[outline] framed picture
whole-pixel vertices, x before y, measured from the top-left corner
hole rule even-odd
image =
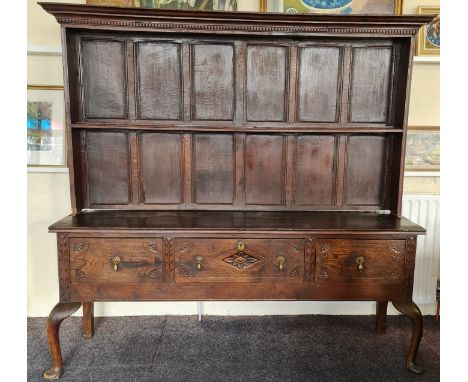
[[[407,145],[405,163],[405,171],[440,171],[440,131],[436,128],[417,128],[417,130],[410,130],[407,134]]]
[[[87,0],[86,4],[114,6],[135,7],[159,9],[174,9],[197,10],[210,10],[233,11],[237,11],[237,0]]]
[[[264,9],[270,11],[276,11],[294,14],[302,13],[354,14],[402,14],[402,8],[403,0],[281,0],[260,0],[260,10]]]
[[[423,27],[420,31],[418,35],[417,42],[416,54],[419,56],[440,56],[440,7],[430,6],[418,6],[418,14],[424,14],[437,15],[431,23]]]
[[[27,160],[28,166],[41,166],[62,167],[66,166],[64,119],[64,97],[63,86],[31,86],[27,87]]]

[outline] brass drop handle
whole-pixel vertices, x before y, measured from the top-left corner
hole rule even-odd
[[[196,256],[196,267],[199,272],[202,268],[202,265],[203,257],[201,256]]]
[[[284,269],[285,258],[282,256],[278,256],[277,260],[278,262],[278,269],[279,271],[283,271]]]
[[[119,270],[119,265],[121,261],[120,257],[117,256],[112,259],[113,269],[113,271],[116,272]]]
[[[237,247],[238,251],[241,252],[244,250],[245,246],[246,245],[242,242],[238,242]]]
[[[365,260],[364,257],[360,256],[356,259],[356,263],[358,264],[358,268],[360,272],[364,269],[364,265],[363,265]]]

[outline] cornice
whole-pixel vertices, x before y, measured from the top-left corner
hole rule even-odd
[[[408,36],[416,34],[421,26],[433,20],[431,15],[317,15],[296,15],[269,13],[235,12],[204,12],[114,7],[53,3],[39,3],[46,11],[56,17],[58,22],[67,27],[101,29],[110,29],[167,32],[234,34],[259,35],[269,35],[273,33],[277,35],[301,34],[334,35],[366,35],[370,34]]]

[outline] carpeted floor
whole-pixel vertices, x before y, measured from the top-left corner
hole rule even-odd
[[[409,320],[402,316],[389,316],[387,335],[374,335],[374,316],[309,316],[221,317],[205,316],[200,323],[195,316],[147,317],[115,317],[97,318],[95,334],[91,340],[81,337],[81,318],[69,318],[62,323],[61,340],[65,371],[61,381],[111,382],[182,381],[218,382],[241,381],[324,381],[328,382],[349,381],[439,381],[439,328],[433,317],[424,317],[424,332],[417,360],[426,366],[426,373],[420,377],[405,370],[404,361],[411,331]],[[43,381],[41,373],[51,365],[45,329],[45,318],[29,318],[28,323],[28,382]]]

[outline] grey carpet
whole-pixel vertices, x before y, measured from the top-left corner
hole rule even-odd
[[[439,328],[433,317],[424,317],[424,333],[417,359],[426,366],[426,373],[420,377],[405,370],[404,360],[411,332],[409,320],[402,316],[389,316],[387,335],[374,335],[374,316],[304,316],[223,317],[205,316],[200,324],[195,316],[147,317],[115,317],[97,318],[95,334],[92,339],[84,339],[81,334],[81,318],[69,318],[62,323],[61,339],[65,373],[60,381],[120,382],[213,381],[325,381],[329,382],[350,381],[439,381]],[[46,318],[29,318],[28,323],[28,382],[43,381],[42,372],[50,366],[45,327]]]

